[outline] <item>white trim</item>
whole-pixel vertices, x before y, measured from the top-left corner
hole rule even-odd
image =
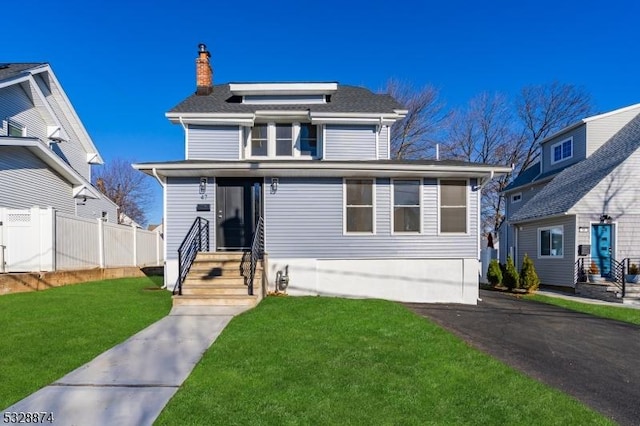
[[[446,178],[438,178],[437,181],[438,190],[437,199],[437,235],[455,236],[456,235],[469,235],[470,223],[470,195],[469,191],[470,187],[469,179],[463,178],[448,177]],[[441,183],[442,179],[446,181],[451,180],[455,181],[458,180],[466,182],[465,186],[466,190],[465,193],[466,201],[465,199],[466,228],[465,232],[441,232],[441,197],[441,187],[442,187]]]
[[[379,160],[379,144],[380,134],[382,127],[381,123],[380,125],[376,126],[375,137],[375,158]]]
[[[553,165],[573,158],[574,150],[574,144],[573,137],[571,136],[560,141],[550,146],[550,153],[551,157],[550,160],[550,164]],[[571,155],[566,157],[562,156],[563,152],[563,144],[570,141],[571,145]],[[561,154],[561,160],[555,160],[554,151],[556,146],[560,146]]]
[[[274,94],[270,95],[260,94],[258,95],[244,95],[242,102],[243,104],[252,105],[290,105],[313,104],[326,104],[326,94],[306,94],[296,95]]]
[[[266,95],[270,94],[285,95],[327,94],[335,93],[338,89],[338,82],[319,82],[315,83],[309,82],[300,82],[296,83],[229,83],[229,89],[232,94],[241,96],[250,95]]]
[[[458,166],[444,164],[436,162],[426,164],[406,163],[390,163],[373,160],[369,161],[295,161],[278,159],[272,160],[266,160],[263,156],[259,162],[223,161],[204,161],[196,164],[179,162],[175,163],[146,163],[133,165],[137,170],[148,171],[156,167],[159,174],[166,176],[183,177],[200,176],[204,173],[218,172],[232,174],[237,173],[245,176],[249,173],[256,176],[267,176],[274,173],[290,176],[334,176],[338,173],[345,173],[351,176],[363,176],[367,174],[371,177],[394,177],[410,175],[414,176],[456,178],[489,177],[493,171],[494,175],[511,172],[511,168],[502,166],[489,166],[478,164]]]
[[[537,246],[537,259],[564,259],[565,249],[564,225],[548,225],[550,226],[540,227],[536,228]],[[560,228],[562,233],[562,255],[541,255],[541,231],[550,230]],[[550,232],[550,245],[549,249],[551,252],[552,237]]]
[[[377,218],[376,211],[376,203],[377,199],[376,194],[377,190],[376,179],[374,178],[343,178],[343,183],[342,187],[343,193],[342,211],[343,217],[343,236],[369,236],[376,235],[376,222]],[[347,185],[346,180],[367,180],[372,182],[372,232],[348,232],[347,229]]]
[[[410,178],[400,179],[395,178],[391,180],[389,187],[390,191],[391,208],[390,215],[390,227],[391,235],[422,235],[424,232],[424,201],[423,197],[424,187],[424,179],[418,178],[408,179]],[[419,212],[419,218],[420,222],[418,231],[395,231],[395,181],[418,181],[419,185],[418,187],[419,205],[418,204]],[[407,205],[399,207],[416,207]]]

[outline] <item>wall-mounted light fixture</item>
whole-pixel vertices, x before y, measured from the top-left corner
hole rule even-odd
[[[604,214],[600,216],[600,223],[604,223],[611,224],[612,220],[612,218],[610,215]]]
[[[279,181],[279,179],[277,178],[272,178],[271,181],[271,186],[270,184],[271,192],[272,194],[277,192]]]
[[[201,196],[202,199],[206,198],[206,194],[207,178],[205,177],[201,177],[200,179],[199,188],[199,192]]]

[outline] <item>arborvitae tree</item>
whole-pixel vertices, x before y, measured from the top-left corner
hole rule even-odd
[[[511,257],[509,255],[507,258],[506,273],[503,278],[503,284],[510,290],[517,288],[519,284],[519,275],[517,270]]]
[[[491,285],[495,286],[501,284],[503,278],[501,269],[497,259],[492,259],[490,262],[487,273],[487,278]]]
[[[535,269],[533,261],[525,254],[520,274],[520,284],[522,288],[526,289],[528,293],[532,293],[536,291],[539,287],[540,281]]]

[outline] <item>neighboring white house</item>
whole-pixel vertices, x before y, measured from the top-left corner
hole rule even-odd
[[[177,161],[137,164],[133,167],[158,178],[164,187],[165,281],[171,286],[178,277],[178,249],[197,216],[209,220],[212,251],[249,250],[260,218],[264,221],[264,247],[269,259],[268,279],[272,283],[278,271],[289,273],[289,293],[383,298],[402,301],[475,303],[478,297],[480,193],[484,184],[496,174],[509,172],[510,168],[453,161],[399,161],[390,159],[390,127],[408,112],[389,95],[375,94],[364,88],[329,82],[269,83],[232,83],[213,85],[208,53],[202,44],[197,61],[197,91],[166,114],[170,121],[185,128],[186,159]]]
[[[519,265],[525,254],[532,258],[542,283],[549,285],[573,287],[582,268],[587,269],[594,262],[601,276],[614,280],[617,266],[624,259],[640,259],[640,143],[640,103],[625,108],[586,118],[543,140],[540,146],[540,160],[524,171],[504,191],[506,202],[506,218],[500,229],[500,258],[503,263],[509,253]]]
[[[117,223],[118,213],[116,205],[91,184],[91,168],[104,162],[49,65],[45,63],[0,63],[0,272],[53,270],[62,267],[105,266],[105,242],[96,242],[91,249],[79,244],[97,238],[97,231],[88,231],[89,227],[96,230]],[[79,242],[66,253],[53,252],[57,233],[62,235],[65,229],[82,229]],[[68,222],[73,220],[74,227],[57,226],[56,218],[63,217]],[[153,247],[152,260],[158,258]],[[139,253],[138,258],[145,258],[147,254]],[[130,262],[131,255],[123,262]],[[125,238],[131,239],[125,231]]]

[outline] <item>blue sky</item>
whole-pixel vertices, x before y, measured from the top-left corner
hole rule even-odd
[[[3,21],[3,39],[0,62],[49,62],[105,161],[118,157],[140,162],[184,159],[183,130],[169,123],[163,114],[195,90],[195,61],[198,43],[205,42],[211,52],[215,83],[246,81],[336,81],[380,90],[391,77],[419,86],[436,85],[448,107],[460,106],[481,92],[515,94],[522,86],[555,81],[580,85],[592,94],[597,111],[602,112],[640,102],[637,18],[640,14],[640,4],[634,1],[505,1],[348,1],[208,1],[64,0],[31,0],[21,7],[21,13]],[[150,222],[158,223],[162,216],[162,198],[159,186],[155,185],[156,200],[148,214]]]

